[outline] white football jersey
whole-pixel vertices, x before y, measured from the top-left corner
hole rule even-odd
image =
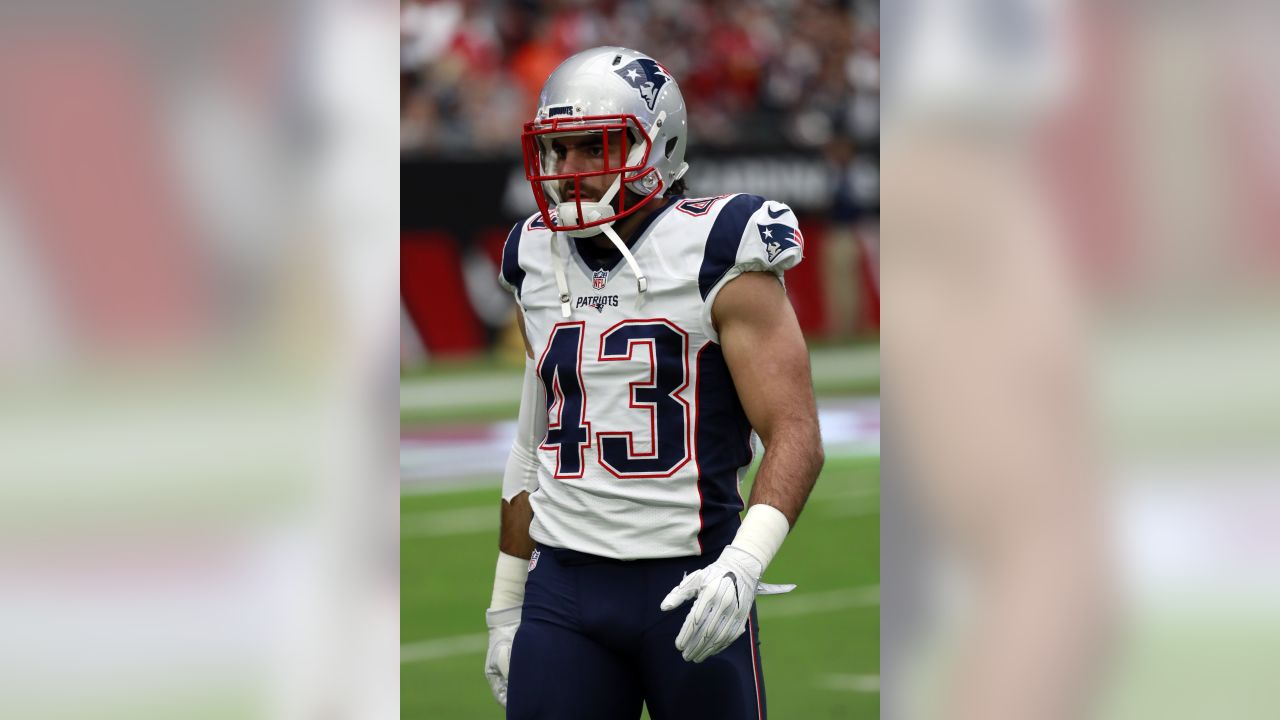
[[[601,265],[584,241],[549,232],[538,214],[512,229],[504,248],[500,282],[517,296],[547,400],[548,431],[539,448],[539,488],[531,494],[533,539],[544,544],[617,559],[680,557],[716,551],[734,538],[743,504],[738,485],[751,460],[751,430],[723,357],[711,319],[711,307],[721,287],[744,271],[771,271],[779,276],[801,260],[804,240],[790,207],[754,195],[674,200],[649,218],[630,249],[649,284],[641,294],[635,275],[616,252]],[[553,242],[558,243],[571,296],[572,316],[564,318],[554,273]]]

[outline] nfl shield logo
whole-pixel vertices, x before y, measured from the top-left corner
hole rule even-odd
[[[605,287],[608,277],[608,271],[603,269],[594,271],[592,285],[595,290],[601,290]]]

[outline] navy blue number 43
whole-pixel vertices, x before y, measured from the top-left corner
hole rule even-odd
[[[600,335],[598,362],[623,362],[648,361],[648,377],[629,383],[629,408],[649,414],[649,437],[641,439],[639,447],[634,432],[601,430],[595,434],[600,465],[618,478],[669,477],[690,460],[691,407],[680,394],[688,385],[688,334],[666,319],[624,320]],[[585,420],[588,400],[581,365],[586,333],[584,321],[556,325],[537,368],[547,394],[548,431],[541,449],[557,451],[557,478],[582,478],[585,468],[585,450],[593,445],[591,424]]]

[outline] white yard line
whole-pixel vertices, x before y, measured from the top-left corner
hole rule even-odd
[[[764,619],[800,616],[812,614],[830,612],[857,607],[870,607],[879,605],[879,585],[866,587],[842,589],[811,593],[794,593],[782,596],[778,599],[768,598],[758,605],[759,615]]]
[[[478,633],[418,642],[401,645],[401,664],[406,664],[445,659],[466,655],[482,655],[487,651],[488,638],[487,633]]]
[[[880,693],[880,675],[832,674],[828,674],[818,677],[816,684],[825,689],[857,693]]]
[[[496,533],[499,528],[499,504],[495,502],[487,506],[409,514],[401,518],[400,534],[402,538],[417,538],[472,534],[485,532]]]
[[[811,372],[818,385],[828,381],[833,382],[843,379],[880,377],[880,349],[877,344],[851,347],[816,348],[810,351]]]

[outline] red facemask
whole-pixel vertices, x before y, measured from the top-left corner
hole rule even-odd
[[[664,186],[656,168],[646,168],[652,144],[649,134],[634,115],[567,116],[551,117],[525,123],[522,135],[522,145],[526,174],[543,220],[552,231],[575,231],[606,224],[630,215],[663,191]],[[554,136],[600,133],[603,143],[603,166],[598,170],[564,173],[558,171],[558,160],[551,151],[550,142]],[[584,211],[589,214],[599,209],[596,202],[582,200],[584,178],[620,174],[620,179],[600,202],[610,203],[607,217],[584,217]],[[561,214],[572,217],[562,218],[552,214],[553,203],[561,203],[562,199],[543,183],[558,187],[567,180],[574,199]],[[652,190],[638,199],[629,199],[625,190],[629,184],[643,180],[651,174],[657,179]],[[643,144],[643,154],[632,164],[625,164],[633,150]],[[611,167],[617,157],[624,158],[622,167]],[[612,131],[620,148],[609,146]],[[640,140],[628,143],[629,137]]]

